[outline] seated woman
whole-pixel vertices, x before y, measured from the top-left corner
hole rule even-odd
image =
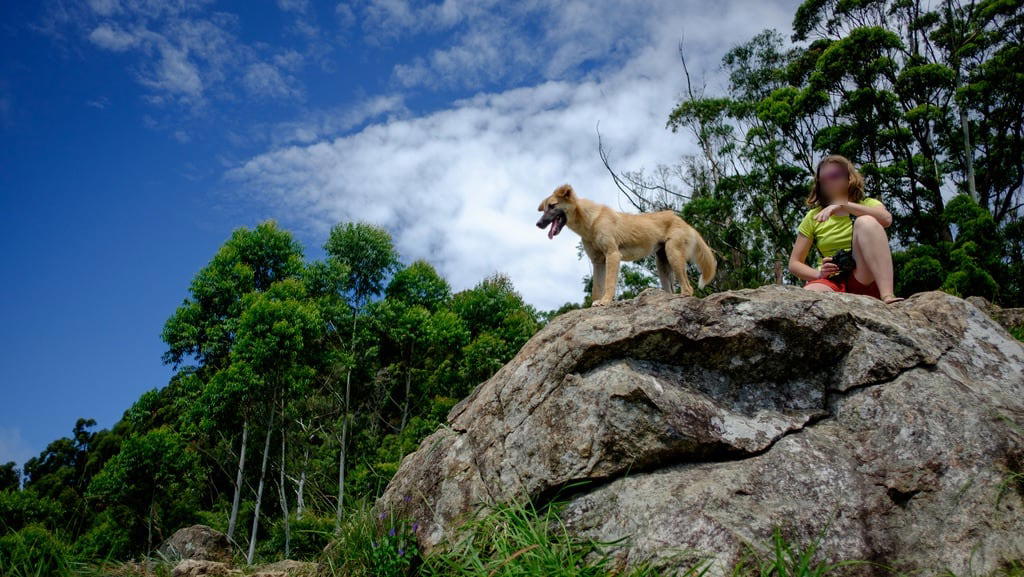
[[[833,291],[869,295],[882,300],[887,304],[903,300],[892,293],[894,280],[892,258],[885,228],[892,224],[892,216],[880,201],[864,196],[864,179],[848,159],[839,155],[829,155],[817,165],[814,182],[806,202],[811,208],[804,217],[798,228],[797,238],[790,256],[788,270],[806,282],[804,289],[826,292]],[[856,267],[842,279],[831,279],[840,270],[831,257],[842,247],[852,251]],[[809,266],[804,262],[813,243],[823,256],[819,269]],[[856,219],[851,223],[850,214]]]

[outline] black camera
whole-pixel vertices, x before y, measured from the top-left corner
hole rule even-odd
[[[839,267],[839,271],[830,277],[834,279],[842,279],[852,271],[856,266],[856,262],[853,256],[852,249],[847,249],[843,248],[835,252],[832,256],[831,262]]]

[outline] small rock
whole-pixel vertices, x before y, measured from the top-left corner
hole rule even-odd
[[[318,565],[312,562],[306,562],[286,559],[257,568],[251,577],[315,577],[317,573]]]
[[[228,565],[221,562],[191,559],[185,559],[175,566],[172,573],[173,577],[226,577],[240,574],[240,572],[230,569]]]
[[[186,559],[216,561],[230,564],[232,557],[231,547],[226,535],[205,525],[192,525],[178,530],[159,547],[158,551],[162,556],[172,559]]]

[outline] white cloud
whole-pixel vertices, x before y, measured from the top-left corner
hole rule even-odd
[[[120,3],[116,0],[89,0],[88,4],[96,13],[103,16],[107,16],[117,12],[120,10]]]
[[[307,144],[318,140],[347,132],[369,121],[384,118],[396,118],[408,116],[402,95],[390,94],[368,98],[352,106],[308,112],[298,120],[282,122],[269,126],[257,124],[254,128],[259,140],[268,141],[272,146],[277,147],[288,144]]]
[[[506,272],[528,301],[543,309],[582,299],[581,278],[590,272],[590,263],[576,259],[577,236],[568,229],[551,241],[535,225],[537,204],[558,185],[569,181],[582,195],[623,210],[597,154],[595,128],[598,123],[618,169],[634,169],[672,163],[695,147],[688,136],[667,131],[665,122],[683,87],[676,45],[685,33],[689,65],[698,82],[705,71],[712,91],[725,82],[716,71],[723,52],[769,26],[786,30],[797,5],[738,2],[713,7],[703,2],[628,3],[637,14],[619,16],[612,11],[622,5],[611,0],[596,7],[575,3],[548,6],[552,19],[545,33],[545,50],[534,65],[528,57],[518,68],[544,69],[535,82],[500,92],[483,93],[454,103],[450,108],[417,117],[398,116],[342,137],[271,149],[230,170],[226,177],[274,208],[275,217],[322,240],[331,226],[346,220],[366,220],[389,228],[404,259],[426,258],[458,289],[468,288],[493,271]],[[396,68],[396,75],[421,65],[425,73],[458,75],[458,54],[475,49],[487,62],[492,57],[468,35],[457,35],[449,46],[438,49],[451,63],[432,57]],[[416,16],[404,3],[378,1],[376,27],[417,27]],[[453,2],[451,12],[433,18],[438,27],[473,16],[457,11]],[[594,58],[606,64],[587,72],[579,68],[584,60]]]
[[[284,77],[275,65],[262,62],[250,64],[243,78],[243,85],[251,95],[266,98],[289,98],[299,96],[301,91],[293,86],[297,81],[292,76]]]
[[[63,39],[63,29],[77,30],[93,45],[104,50],[131,54],[136,57],[129,67],[137,82],[150,91],[142,96],[148,102],[159,105],[178,103],[189,112],[202,112],[213,99],[234,100],[239,89],[268,98],[300,98],[303,92],[294,76],[301,70],[306,58],[294,49],[277,47],[257,42],[249,44],[238,39],[239,19],[237,15],[207,9],[211,0],[91,0],[87,3],[53,3],[34,29],[57,39]],[[306,55],[323,60],[329,51],[316,37],[318,31],[314,24],[302,20],[291,25],[298,33],[310,37]],[[282,0],[281,9],[298,12],[304,11],[305,2]]]
[[[308,8],[308,0],[277,0],[278,7],[283,11],[288,12],[295,12],[304,13]]]
[[[103,48],[114,51],[124,51],[134,46],[139,42],[139,38],[133,35],[107,23],[103,23],[98,26],[90,33],[89,38],[93,43]]]
[[[149,71],[141,75],[140,80],[142,84],[159,92],[167,93],[172,96],[181,95],[196,98],[202,96],[203,84],[196,65],[187,57],[187,53],[167,43],[161,43],[159,48],[160,58],[154,67]]]

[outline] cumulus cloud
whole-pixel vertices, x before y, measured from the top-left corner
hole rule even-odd
[[[388,227],[405,259],[426,258],[458,289],[468,288],[495,270],[508,274],[529,303],[545,309],[582,299],[581,278],[590,272],[589,262],[577,259],[577,237],[568,229],[551,241],[535,225],[538,203],[558,185],[568,181],[584,196],[623,210],[597,154],[595,128],[597,123],[619,169],[634,169],[672,163],[695,148],[690,138],[665,130],[667,116],[684,88],[676,47],[683,36],[692,73],[705,72],[710,91],[725,85],[716,68],[725,51],[767,27],[787,29],[796,2],[750,3],[736,1],[709,9],[705,2],[630,2],[630,13],[619,18],[613,11],[625,5],[611,0],[600,4],[557,3],[546,6],[551,20],[542,31],[544,52],[523,58],[520,69],[536,72],[535,80],[510,89],[485,91],[427,115],[394,117],[346,135],[309,141],[299,137],[257,155],[228,171],[226,178],[271,207],[280,220],[321,240],[338,221],[362,220]],[[421,29],[417,13],[400,1],[372,1],[378,11],[370,26],[385,29]],[[394,72],[400,76],[418,68],[428,75],[458,74],[459,64],[432,57],[400,64]],[[481,16],[459,11],[465,5],[445,2],[425,15],[438,29]],[[435,52],[451,55],[473,52],[491,58],[470,34],[459,34]],[[601,66],[586,65],[591,58],[601,61]]]

